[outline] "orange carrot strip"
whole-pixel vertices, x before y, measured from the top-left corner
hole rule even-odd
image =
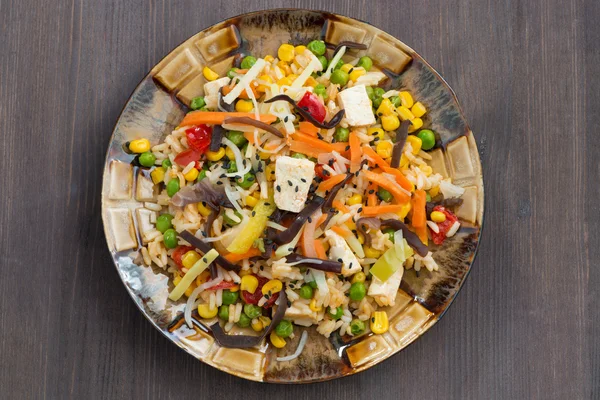
[[[240,254],[230,253],[224,256],[227,260],[233,263],[235,263],[245,259],[257,256],[261,254],[260,250],[256,248],[250,248],[246,253]]]
[[[252,132],[244,132],[243,134],[246,139],[252,144],[254,144],[254,133]]]
[[[317,191],[321,191],[323,192],[329,190],[330,190],[336,185],[341,182],[346,178],[346,174],[338,174],[340,175],[335,175],[330,178],[327,180],[325,180],[319,184]]]
[[[394,204],[392,205],[370,206],[364,206],[362,211],[363,215],[368,216],[376,216],[381,214],[390,213],[395,213],[401,210],[403,206]]]
[[[384,172],[392,174],[395,176],[396,180],[404,190],[412,191],[412,183],[397,169],[393,168],[369,146],[363,146],[363,151],[365,155],[374,160],[375,164],[383,170]]]
[[[339,235],[343,237],[345,237],[348,235],[348,231],[339,226],[335,225],[330,228],[330,229]]]
[[[307,121],[303,121],[299,123],[299,131],[316,138],[319,131],[319,128],[315,126],[311,123]]]
[[[371,147],[367,145],[364,145],[362,149],[365,155],[366,155],[370,158],[373,159],[376,165],[383,169],[388,168],[390,167],[388,163],[380,156]]]
[[[324,246],[321,240],[320,239],[316,239],[314,243],[315,250],[318,258],[326,260],[327,258],[326,252],[325,251]]]
[[[338,200],[334,200],[332,203],[332,206],[338,210],[344,213],[348,213],[350,210],[342,203]]]
[[[294,140],[292,140],[290,144],[290,151],[304,154],[310,157],[318,158],[319,154],[324,153],[324,151],[316,149],[307,143]]]
[[[328,217],[327,214],[323,214],[319,219],[317,222],[316,227],[318,228],[327,218]]]
[[[389,173],[394,175],[398,184],[404,189],[410,191],[412,191],[414,187],[412,183],[397,169],[395,169],[391,167],[386,167],[388,168],[383,168],[384,172]]]
[[[428,236],[427,231],[427,227],[425,224],[425,226],[418,228],[414,228],[415,232],[421,241],[422,242],[426,245],[428,244]]]
[[[377,204],[377,198],[376,193],[377,189],[378,189],[376,184],[372,183],[370,183],[367,190],[368,195],[367,196],[367,206],[376,206]],[[370,192],[373,191],[372,193]]]
[[[294,140],[300,141],[309,144],[322,152],[329,152],[336,151],[341,153],[346,151],[346,147],[348,146],[348,142],[329,143],[301,132],[296,132],[291,135]]]
[[[416,190],[412,198],[412,218],[411,223],[414,228],[421,228],[426,226],[426,194],[424,190]]]
[[[248,117],[256,120],[254,113],[228,112],[195,111],[186,114],[186,115],[179,125],[181,126],[205,124],[214,125],[221,125],[226,118],[233,117]],[[275,122],[276,118],[275,116],[267,114],[259,114],[259,120],[268,124]]]
[[[404,204],[410,200],[410,196],[405,193],[398,188],[395,184],[383,176],[367,170],[362,170],[362,172],[368,180],[387,190],[392,194],[399,204]]]
[[[350,158],[351,162],[350,167],[350,173],[354,173],[360,169],[360,163],[362,155],[361,147],[361,143],[356,132],[351,132],[349,137],[350,153]]]

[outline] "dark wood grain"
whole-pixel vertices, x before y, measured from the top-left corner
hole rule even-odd
[[[600,3],[596,1],[411,0],[403,1],[300,1],[230,0],[223,6],[218,2],[136,0],[124,2],[0,0],[0,363],[0,397],[13,399],[245,398],[250,399],[345,398],[568,399],[600,398],[600,206],[600,111]],[[462,291],[446,316],[429,333],[398,355],[362,374],[327,383],[301,386],[280,386],[250,383],[205,366],[172,345],[146,321],[125,292],[109,257],[101,227],[99,197],[105,149],[121,108],[140,79],[164,55],[192,34],[222,19],[248,11],[277,7],[324,8],[374,23],[419,51],[448,81],[456,91],[479,144],[483,162],[486,193],[485,230],[476,263]]]

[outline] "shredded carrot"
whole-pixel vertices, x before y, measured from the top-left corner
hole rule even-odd
[[[241,260],[253,257],[258,256],[261,254],[260,250],[256,248],[250,248],[246,253],[240,254],[230,253],[224,256],[227,260],[233,263],[235,263],[241,261]]]
[[[363,215],[368,216],[376,216],[381,214],[390,213],[395,213],[401,210],[403,206],[394,204],[392,205],[370,206],[364,206],[362,211]]]
[[[316,149],[307,143],[295,140],[290,141],[290,151],[304,154],[310,157],[318,158],[319,154],[327,152],[317,149]]]
[[[376,192],[378,188],[376,184],[372,183],[370,183],[367,190],[368,195],[367,196],[367,206],[376,206],[377,204],[377,199]]]
[[[327,214],[325,214],[321,215],[321,216],[317,222],[316,227],[318,228],[327,218],[328,217]]]
[[[364,145],[362,149],[365,155],[366,155],[370,158],[373,159],[376,165],[383,169],[388,168],[390,167],[388,163],[380,156],[371,147],[367,145]]]
[[[362,170],[362,172],[368,180],[387,190],[392,194],[399,204],[404,204],[410,200],[410,196],[405,193],[397,187],[395,183],[389,180],[383,176],[367,170]]]
[[[315,239],[314,246],[318,258],[326,260],[327,258],[326,252],[325,251],[324,246],[321,240],[319,239]]]
[[[346,178],[346,174],[338,174],[340,175],[335,175],[330,178],[327,180],[325,180],[319,184],[317,191],[321,191],[322,192],[330,190],[336,185],[340,183]]]
[[[254,137],[254,132],[244,132],[243,134],[246,139],[252,144],[255,144]]]
[[[426,245],[428,244],[427,226],[425,224],[425,226],[418,228],[414,228],[415,232],[421,241],[422,242]]]
[[[374,160],[375,164],[385,172],[391,174],[395,176],[396,180],[400,186],[406,190],[411,191],[413,187],[412,183],[397,169],[393,168],[380,156],[369,146],[363,146],[363,151],[365,155]]]
[[[296,132],[291,135],[293,139],[310,145],[317,150],[323,150],[320,152],[329,152],[336,151],[340,153],[345,152],[348,145],[348,142],[329,143],[301,132]]]
[[[338,210],[344,213],[347,213],[351,211],[339,200],[334,200],[332,203],[332,206]]]
[[[426,226],[426,194],[424,190],[416,190],[412,198],[412,218],[411,223],[414,228],[421,228]]]
[[[335,225],[330,228],[330,229],[339,235],[343,237],[345,237],[348,235],[348,231],[340,226],[336,225]]]
[[[256,98],[260,97],[260,96],[257,91],[255,86],[254,85],[254,81],[252,81],[249,86],[252,92],[253,92],[254,98]],[[244,99],[250,99],[250,98],[247,93],[247,89],[245,90],[244,90],[240,93],[239,98]]]
[[[360,164],[362,155],[361,147],[361,143],[356,131],[351,132],[349,137],[350,153],[350,158],[351,162],[350,167],[350,172],[353,173],[357,172],[360,168]]]
[[[254,113],[230,112],[195,111],[192,111],[186,115],[179,125],[181,126],[205,124],[214,125],[221,125],[227,117],[248,117],[256,120]],[[260,114],[259,117],[260,121],[269,124],[275,122],[276,118],[274,115],[266,114]]]
[[[319,131],[319,128],[315,126],[311,123],[307,121],[303,121],[299,123],[299,131],[316,138]]]

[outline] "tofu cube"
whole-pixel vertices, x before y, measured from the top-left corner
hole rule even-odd
[[[207,108],[216,110],[218,107],[218,94],[220,88],[230,83],[230,78],[224,77],[219,79],[205,83],[204,86],[204,97]]]
[[[345,118],[350,126],[365,126],[374,124],[376,120],[372,110],[372,105],[367,93],[365,85],[357,85],[341,91],[338,95],[340,105],[345,111]]]
[[[330,245],[329,256],[330,260],[342,262],[342,275],[346,277],[350,276],[358,272],[362,271],[362,267],[359,262],[359,261],[343,237],[332,231],[326,231],[325,235],[328,240]]]
[[[298,213],[304,208],[308,196],[308,192],[315,173],[314,171],[315,163],[306,159],[300,159],[284,156],[276,159],[275,178],[275,185],[274,200],[279,209]]]
[[[397,271],[392,274],[384,283],[376,277],[374,277],[368,291],[368,295],[373,297],[379,306],[394,306],[395,301],[404,271],[403,267],[399,267]]]

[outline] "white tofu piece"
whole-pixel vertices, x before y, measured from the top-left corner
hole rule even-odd
[[[374,276],[368,291],[368,295],[373,297],[379,306],[394,306],[395,301],[404,271],[404,267],[399,267],[397,271],[395,272],[384,282]]]
[[[311,183],[314,177],[314,173],[315,163],[306,159],[300,159],[284,156],[276,159],[275,178],[275,185],[274,200],[279,209],[298,213],[304,208],[307,198]]]
[[[287,308],[284,317],[287,319],[291,320],[298,325],[305,326],[310,326],[319,322],[322,318],[322,314],[320,315],[316,312],[311,310],[304,300],[298,300],[293,302],[291,306]]]
[[[205,96],[204,97],[207,108],[216,110],[218,107],[218,97],[219,89],[224,86],[228,85],[231,79],[227,77],[223,77],[213,81],[208,82],[204,84],[204,92]]]
[[[330,260],[339,261],[341,260],[342,264],[342,274],[346,277],[350,276],[358,272],[362,271],[362,267],[359,262],[359,261],[343,237],[332,231],[326,231],[325,235],[330,244],[329,256]]]
[[[351,88],[345,89],[338,94],[339,102],[341,108],[345,109],[345,118],[350,126],[363,126],[375,124],[376,120],[372,110],[371,102],[368,96],[365,85],[356,85]]]

